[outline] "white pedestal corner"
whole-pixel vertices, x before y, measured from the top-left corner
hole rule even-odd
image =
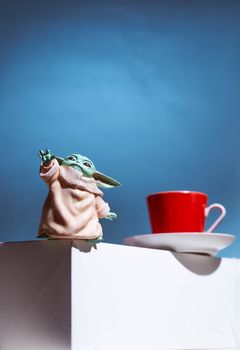
[[[95,248],[84,242],[58,241],[53,240],[15,243],[5,243],[0,248],[0,273],[1,277],[0,300],[0,350],[6,350],[56,350],[114,350],[131,349],[146,350],[169,349],[224,349],[237,348],[240,342],[240,259],[222,259],[186,254],[175,254],[165,251],[131,247],[103,243],[97,244]]]

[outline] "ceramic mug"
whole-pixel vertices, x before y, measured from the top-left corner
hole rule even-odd
[[[217,209],[220,211],[220,215],[207,231],[208,232],[212,232],[222,220],[226,213],[226,211],[223,205],[217,203],[207,206],[207,201],[208,199],[207,194],[199,192],[187,191],[171,191],[167,192],[160,192],[151,194],[147,197],[147,201],[152,233],[166,233],[189,232],[205,232],[205,221],[212,209]]]

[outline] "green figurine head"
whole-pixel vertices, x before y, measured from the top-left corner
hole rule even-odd
[[[94,165],[92,161],[88,158],[79,154],[71,154],[71,155],[61,160],[61,165],[68,166],[70,166],[76,170],[81,171],[85,177],[92,177],[96,170]],[[59,158],[56,159],[59,160]]]
[[[119,186],[120,184],[119,182],[97,171],[93,162],[88,158],[79,154],[72,154],[65,158],[55,157],[59,163],[60,164],[64,166],[69,166],[80,172],[86,177],[91,177],[95,179],[97,183],[97,185],[101,187],[108,188]]]

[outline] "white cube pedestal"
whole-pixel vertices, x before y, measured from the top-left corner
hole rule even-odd
[[[0,297],[0,350],[63,350],[67,349],[78,350],[113,350],[204,349],[237,349],[240,345],[240,259],[222,259],[186,254],[175,254],[164,251],[100,243],[95,248],[84,242],[58,241],[48,241],[13,243],[5,243],[0,248],[0,274],[1,278]]]

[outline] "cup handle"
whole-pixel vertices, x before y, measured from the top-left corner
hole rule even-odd
[[[219,209],[221,213],[220,215],[217,219],[210,227],[206,232],[210,232],[209,233],[215,230],[215,229],[219,224],[222,220],[226,214],[226,210],[224,206],[218,203],[215,203],[209,206],[205,209],[205,217],[208,217],[209,214],[212,209]]]

